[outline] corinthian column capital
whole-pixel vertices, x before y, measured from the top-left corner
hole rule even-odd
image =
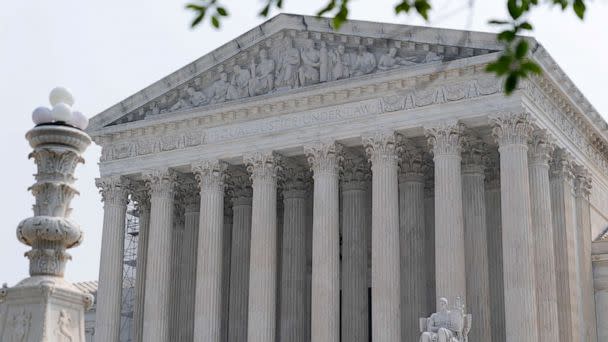
[[[591,175],[588,170],[581,165],[575,165],[573,169],[574,177],[574,185],[575,193],[577,197],[583,197],[588,198],[590,194],[592,186],[592,180]]]
[[[424,182],[424,177],[428,170],[428,166],[424,159],[425,152],[419,148],[414,146],[409,142],[404,148],[400,160],[400,170],[399,179],[400,183],[406,181],[414,181]]]
[[[228,164],[217,159],[212,159],[208,160],[203,160],[192,164],[191,169],[194,174],[200,190],[212,190],[222,192],[224,192],[225,182],[227,175],[226,171]]]
[[[459,123],[456,121],[442,121],[442,122],[424,127],[426,135],[428,139],[428,143],[434,156],[449,155],[461,155],[463,140],[463,133],[465,128],[464,124]]]
[[[151,170],[145,171],[142,175],[146,183],[150,190],[150,195],[153,196],[167,198],[173,198],[174,194],[174,188],[177,183],[177,177],[176,173],[172,170],[168,169],[157,169],[155,170]]]
[[[546,130],[542,129],[537,129],[532,132],[531,138],[529,142],[528,156],[531,165],[540,165],[547,166],[553,152],[554,146],[551,142]]]
[[[511,145],[522,145],[526,146],[533,130],[532,121],[529,114],[524,112],[519,113],[512,113],[504,114],[491,118],[490,121],[493,126],[492,133],[500,147]]]
[[[126,206],[128,202],[128,196],[130,188],[130,185],[128,181],[119,175],[112,175],[95,179],[96,186],[97,186],[102,197],[102,200],[105,204]]]
[[[310,171],[304,167],[293,163],[285,163],[285,165],[282,174],[282,182],[281,186],[283,190],[282,193],[284,198],[295,198],[293,197],[301,198],[305,197],[307,191],[310,187],[311,179]]]
[[[402,143],[402,136],[392,131],[377,131],[375,132],[369,133],[362,136],[363,143],[367,156],[372,163],[372,167],[378,163],[385,162],[397,164],[399,158],[398,157],[402,150],[401,141]]]
[[[557,148],[553,151],[550,161],[550,176],[553,178],[561,177],[566,181],[572,181],[574,176],[573,171],[574,164],[571,156],[565,149]]]
[[[308,161],[315,176],[319,174],[328,174],[337,175],[339,171],[340,163],[343,159],[342,155],[343,146],[335,142],[317,142],[304,146],[304,151],[307,156]]]
[[[368,163],[363,156],[350,151],[344,153],[343,167],[340,174],[341,175],[340,179],[344,190],[358,189],[363,190],[367,188],[367,183],[371,178],[371,171]]]
[[[484,174],[485,166],[486,163],[488,146],[480,139],[471,135],[467,135],[464,140],[463,144],[462,159],[462,174]]]
[[[131,193],[132,198],[136,203],[136,205],[139,211],[144,211],[150,209],[150,192],[148,188],[144,182],[139,182],[133,186],[133,190]]]
[[[268,181],[274,181],[277,177],[282,168],[282,159],[280,155],[271,151],[267,151],[263,152],[251,152],[243,156],[244,161],[247,166],[247,170],[251,175],[251,180]]]

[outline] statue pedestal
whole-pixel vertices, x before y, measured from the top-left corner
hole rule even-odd
[[[86,294],[61,278],[53,276],[34,276],[24,280],[14,287],[0,289],[0,341],[7,342],[85,342],[84,319],[84,312],[93,303],[93,298],[90,294]]]

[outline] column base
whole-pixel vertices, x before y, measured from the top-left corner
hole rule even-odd
[[[33,276],[22,281],[14,287],[0,289],[0,341],[57,342],[69,341],[74,342],[85,342],[84,313],[93,303],[93,296],[83,292],[62,278],[51,276]]]

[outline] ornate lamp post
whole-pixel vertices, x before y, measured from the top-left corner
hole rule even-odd
[[[81,155],[92,141],[84,131],[89,121],[81,113],[72,111],[73,97],[65,88],[54,88],[50,95],[51,109],[40,107],[33,112],[33,119],[36,126],[25,135],[34,151],[28,156],[34,159],[37,166],[36,181],[29,189],[35,197],[34,216],[23,220],[17,228],[17,238],[23,243],[33,248],[24,254],[30,261],[29,271],[30,277],[23,280],[14,287],[0,289],[0,341],[39,342],[50,342],[59,341],[84,342],[84,311],[93,301],[92,296],[82,292],[64,279],[65,265],[72,258],[65,250],[79,245],[84,237],[78,225],[68,217],[71,213],[70,202],[78,192],[74,186],[74,171],[78,163],[85,162]]]

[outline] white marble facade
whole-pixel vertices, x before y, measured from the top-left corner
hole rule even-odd
[[[281,14],[92,118],[88,132],[102,148],[100,185],[105,205],[102,265],[98,293],[113,294],[97,298],[97,332],[107,341],[118,341],[120,286],[122,237],[126,194],[137,203],[144,217],[138,259],[134,341],[266,342],[271,341],[418,341],[420,334],[419,319],[437,311],[439,297],[465,306],[472,319],[469,341],[596,341],[606,322],[596,318],[591,243],[608,221],[608,126],[540,44],[532,55],[545,72],[522,83],[512,96],[504,96],[500,81],[483,70],[501,48],[491,34],[353,21],[334,32],[326,19]],[[608,310],[602,296],[598,313]]]

